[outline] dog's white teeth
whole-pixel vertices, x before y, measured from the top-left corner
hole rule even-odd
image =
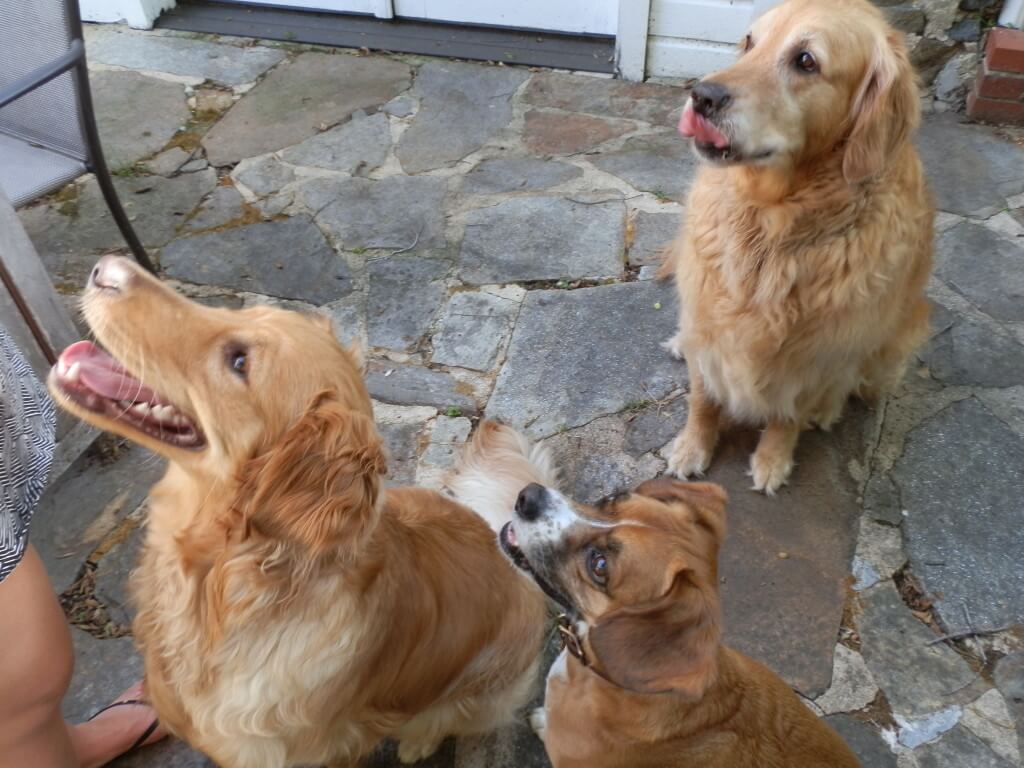
[[[65,379],[69,382],[76,383],[79,381],[80,371],[80,363],[76,362],[66,369]]]
[[[67,372],[68,368],[67,364],[62,358],[58,358],[57,365],[57,372],[60,377],[66,377]]]
[[[141,416],[146,416],[150,413],[151,407],[149,403],[141,402],[143,403],[138,403],[132,406],[131,410]]]
[[[133,401],[129,400],[122,400],[117,404],[123,409],[127,410],[131,409],[132,405],[133,405]]]
[[[190,426],[190,422],[187,418],[180,414],[175,414],[172,419],[172,424],[177,427],[184,428]]]

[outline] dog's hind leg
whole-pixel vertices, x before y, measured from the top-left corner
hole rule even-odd
[[[718,439],[722,409],[720,405],[708,397],[702,377],[694,366],[690,370],[691,382],[691,390],[689,398],[689,413],[685,427],[673,443],[667,471],[681,478],[703,475],[710,464],[714,448]]]

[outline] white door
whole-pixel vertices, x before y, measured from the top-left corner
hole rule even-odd
[[[258,0],[262,4],[322,11],[369,14],[382,18],[396,17],[432,21],[531,29],[557,32],[614,36],[617,32],[619,0]],[[257,0],[228,0],[228,2],[251,3]]]
[[[742,39],[754,18],[782,0],[651,0],[646,61],[647,75],[652,76],[679,77],[699,77],[729,65],[736,58],[736,44]]]
[[[617,30],[619,0],[392,0],[395,16],[436,21],[534,29],[559,32],[604,35],[615,35]]]

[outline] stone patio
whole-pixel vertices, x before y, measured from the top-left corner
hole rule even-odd
[[[169,280],[190,296],[225,307],[270,303],[327,314],[343,339],[360,341],[370,352],[368,382],[391,453],[391,482],[435,485],[480,416],[500,417],[553,446],[575,495],[588,500],[663,472],[665,449],[686,417],[687,371],[660,347],[675,324],[674,290],[651,280],[661,247],[674,233],[695,161],[673,129],[687,92],[680,86],[631,84],[593,76],[155,32],[91,26],[88,38],[101,130],[126,209]],[[1024,715],[1024,150],[995,132],[946,114],[927,116],[919,141],[939,204],[933,334],[898,393],[873,412],[855,404],[834,434],[810,433],[801,441],[793,483],[773,499],[750,492],[745,460],[756,434],[736,432],[723,443],[709,476],[731,491],[730,532],[721,567],[727,641],[779,671],[850,743],[869,768],[1020,766]],[[51,486],[32,533],[74,623],[77,670],[65,714],[78,720],[108,701],[141,673],[128,628],[132,611],[124,589],[145,522],[144,493],[162,470],[159,459],[106,437]],[[69,306],[97,255],[123,245],[92,181],[83,180],[20,215]],[[500,733],[449,743],[425,765],[450,768],[547,766],[540,743],[522,722]],[[118,761],[117,766],[193,767],[211,764],[179,743],[169,742]],[[366,765],[397,765],[387,745]]]

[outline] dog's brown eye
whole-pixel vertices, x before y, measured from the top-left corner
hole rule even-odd
[[[608,567],[607,560],[604,554],[595,549],[590,551],[588,558],[588,568],[591,578],[600,586],[605,586],[607,582],[607,575]]]
[[[795,64],[798,69],[806,73],[813,73],[818,71],[818,65],[813,55],[807,51],[802,51],[795,57]]]

